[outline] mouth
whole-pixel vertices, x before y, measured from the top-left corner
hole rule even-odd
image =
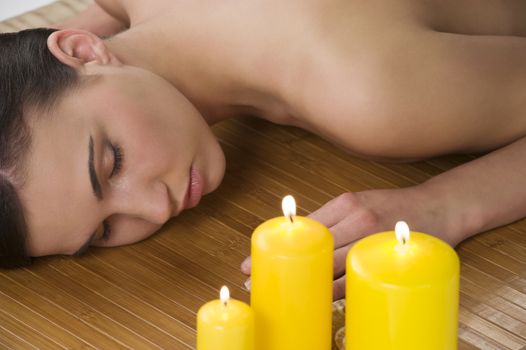
[[[187,191],[184,202],[183,209],[189,209],[195,207],[200,201],[203,194],[204,184],[202,176],[196,168],[192,166],[190,172],[190,177],[188,186]]]

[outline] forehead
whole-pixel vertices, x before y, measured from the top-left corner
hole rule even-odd
[[[48,113],[37,115],[31,115],[33,110],[28,116],[31,139],[31,146],[25,162],[26,175],[23,187],[19,192],[25,209],[26,220],[28,224],[28,245],[30,253],[35,256],[67,252],[72,247],[76,246],[78,241],[88,233],[91,225],[82,214],[93,210],[93,201],[89,186],[87,166],[89,132],[93,127],[89,117],[90,110],[76,107],[77,101],[68,102],[66,98]]]

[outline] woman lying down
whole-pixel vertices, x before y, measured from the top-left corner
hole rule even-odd
[[[99,0],[84,12],[54,29],[39,29],[0,34],[0,266],[13,267],[29,264],[30,258],[53,254],[80,254],[90,246],[119,246],[145,239],[182,211],[198,205],[200,198],[218,188],[225,172],[225,157],[209,126],[223,120],[249,114],[279,124],[296,126],[317,134],[356,155],[379,160],[416,160],[445,154],[483,152],[488,154],[417,185],[400,189],[380,189],[340,195],[310,215],[329,227],[335,239],[335,298],[343,297],[345,255],[351,244],[365,235],[392,228],[397,218],[405,217],[414,229],[434,234],[454,246],[471,235],[518,220],[526,215],[526,3],[507,1],[383,1],[313,0],[137,1]],[[250,273],[250,261],[243,263],[242,271]]]

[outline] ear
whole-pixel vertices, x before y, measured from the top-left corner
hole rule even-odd
[[[86,64],[95,63],[102,65],[113,64],[119,64],[118,59],[109,50],[102,39],[90,32],[76,29],[67,29],[54,32],[48,37],[47,45],[52,54],[60,61],[64,64],[76,69],[82,69]]]

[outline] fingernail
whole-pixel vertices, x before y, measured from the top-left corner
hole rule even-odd
[[[248,279],[244,282],[244,285],[247,291],[250,291],[251,289],[251,280],[250,278]]]
[[[241,267],[242,269],[247,270],[250,268],[250,257],[247,258],[242,262]]]

